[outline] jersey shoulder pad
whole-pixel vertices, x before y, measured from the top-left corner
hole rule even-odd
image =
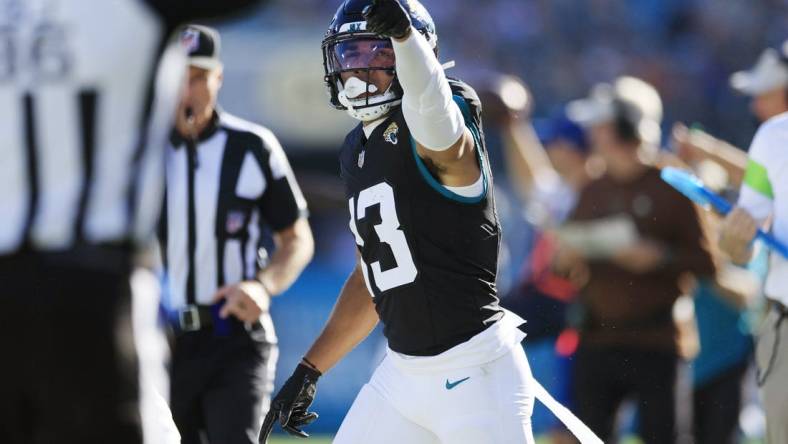
[[[474,89],[466,83],[458,79],[452,78],[447,78],[452,91],[452,93],[456,101],[460,99],[464,102],[466,106],[460,104],[461,110],[466,118],[466,123],[470,117],[470,123],[473,123],[480,127],[481,123],[481,117],[482,107],[480,98]]]
[[[468,84],[461,80],[453,78],[447,78],[453,94],[454,96],[458,96],[464,99],[468,103],[471,108],[481,112],[481,101],[475,90]]]
[[[220,112],[220,122],[223,128],[228,131],[233,131],[239,139],[251,145],[245,148],[261,149],[263,153],[270,153],[273,151],[281,150],[281,146],[278,140],[272,131],[263,126],[240,118],[225,112]]]

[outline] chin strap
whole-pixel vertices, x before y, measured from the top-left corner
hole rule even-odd
[[[351,101],[347,98],[347,93],[343,90],[338,93],[338,99],[341,104],[346,107],[348,111],[354,111],[354,108]]]

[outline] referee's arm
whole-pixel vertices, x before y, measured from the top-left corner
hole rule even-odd
[[[263,312],[268,311],[270,304],[270,298],[284,292],[297,278],[312,258],[314,249],[314,242],[309,224],[305,216],[300,216],[291,226],[275,231],[273,235],[276,249],[268,265],[259,271],[255,281],[246,281],[220,288],[214,296],[214,301],[217,302],[222,299],[226,301],[219,313],[221,318],[226,318],[232,315],[243,322],[255,322]]]
[[[258,203],[263,219],[272,230],[275,250],[268,264],[258,272],[257,278],[263,285],[270,296],[276,296],[287,290],[293,283],[312,258],[314,250],[314,242],[310,226],[307,219],[308,212],[305,200],[284,151],[275,136],[271,132],[264,133],[263,140],[269,151],[268,162],[266,174],[270,182],[265,192]]]
[[[258,279],[271,296],[276,296],[289,288],[312,258],[314,251],[314,242],[310,226],[306,217],[301,216],[290,226],[275,232],[273,236],[275,250],[267,267],[258,272]]]
[[[254,321],[263,311],[267,311],[272,297],[282,293],[289,288],[312,258],[314,250],[314,242],[310,226],[307,220],[307,209],[306,204],[288,161],[278,141],[271,132],[266,132],[263,138],[264,145],[269,149],[268,164],[264,166],[265,174],[268,185],[264,193],[257,203],[263,222],[272,229],[275,250],[268,264],[257,272],[256,280],[243,282],[219,289],[214,299],[217,301],[223,298],[227,301],[220,311],[221,318],[231,315],[245,322]]]

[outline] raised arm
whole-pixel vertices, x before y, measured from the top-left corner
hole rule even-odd
[[[530,122],[521,122],[514,120],[506,124],[502,131],[504,138],[503,142],[508,176],[516,185],[521,198],[525,201],[531,198],[531,192],[536,185],[541,182],[551,183],[560,179],[549,159]]]
[[[397,75],[403,90],[402,110],[412,136],[416,142],[419,155],[431,162],[433,171],[443,185],[460,186],[473,184],[479,178],[481,171],[476,157],[474,137],[466,126],[462,111],[454,100],[450,85],[433,49],[423,35],[411,26],[410,17],[398,0],[377,0],[365,13],[367,29],[381,35],[392,38],[396,61]]]
[[[690,129],[678,122],[673,128],[672,133],[673,139],[677,146],[679,157],[690,165],[703,160],[710,160],[718,164],[727,172],[730,183],[736,187],[741,186],[747,164],[747,154],[738,148],[703,131],[698,129]]]

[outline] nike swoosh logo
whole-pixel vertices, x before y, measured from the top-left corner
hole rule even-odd
[[[469,379],[470,379],[470,377],[466,377],[464,378],[454,382],[449,382],[448,378],[446,381],[445,387],[448,391],[454,388],[458,385],[464,382]]]

